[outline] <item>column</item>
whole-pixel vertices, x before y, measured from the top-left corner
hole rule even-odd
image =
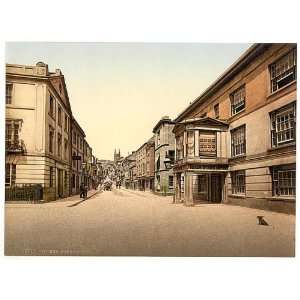
[[[193,196],[192,183],[193,185],[192,178],[192,173],[186,172],[185,173],[185,182],[184,201],[186,206],[192,206],[194,205]]]

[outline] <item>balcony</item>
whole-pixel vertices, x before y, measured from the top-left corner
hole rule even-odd
[[[25,146],[23,140],[6,140],[6,152],[9,153],[24,153],[25,150]]]

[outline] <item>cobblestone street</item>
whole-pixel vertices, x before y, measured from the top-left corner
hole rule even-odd
[[[79,197],[43,204],[6,204],[5,221],[5,255],[86,255],[181,256],[294,256],[294,240],[295,216],[235,206],[219,204],[204,204],[193,207],[186,207],[181,204],[172,204],[172,197],[163,197],[154,195],[150,193],[123,189],[111,191],[101,192],[88,200],[81,202]],[[263,215],[269,226],[257,226],[257,219],[258,215]]]

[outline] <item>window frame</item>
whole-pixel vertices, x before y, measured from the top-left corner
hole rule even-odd
[[[245,195],[246,193],[246,174],[245,170],[239,170],[235,171],[231,171],[231,193],[234,195]]]
[[[296,48],[293,48],[281,56],[269,65],[269,72],[270,82],[269,80],[270,88],[270,94],[273,94],[284,88],[297,80],[297,52]],[[284,69],[286,67],[286,63],[288,64],[291,63],[291,62],[288,57],[292,54],[292,65],[287,69],[278,74],[276,74],[276,64],[278,64],[286,58],[289,60],[285,63],[285,66],[281,66],[281,69]],[[293,79],[285,84],[279,87],[278,86],[278,82],[279,82],[287,78],[292,75]],[[274,85],[274,81],[275,81],[276,87],[275,89]],[[281,75],[282,77],[283,78],[278,79]],[[286,76],[282,76],[285,73],[288,73],[284,75]]]
[[[231,135],[231,157],[234,158],[244,156],[246,155],[246,125],[244,124],[235,128],[230,131]],[[237,139],[233,136],[236,135],[237,135],[239,131],[240,131],[243,130],[243,143],[234,144],[234,141]],[[236,154],[237,151],[236,150],[238,146],[242,149],[243,147],[244,152],[239,152],[241,153]]]
[[[287,145],[296,142],[296,101],[292,102],[279,108],[271,112],[270,113],[270,119],[271,139],[271,146],[272,148],[276,148],[283,145]],[[285,112],[289,115],[287,119],[282,121],[281,119],[279,123],[277,123],[278,119],[278,116],[283,116]],[[289,134],[290,138],[283,140],[278,141],[278,137],[283,137],[285,132]],[[286,121],[290,127],[284,129],[283,127],[286,125]],[[280,129],[278,132],[278,127],[282,127]],[[285,125],[281,125],[284,121]],[[289,113],[289,111],[291,112],[293,113]]]
[[[16,164],[5,163],[5,186],[8,187],[14,186],[16,183]]]
[[[8,105],[12,104],[12,100],[13,90],[14,86],[13,83],[9,82],[6,82],[6,92],[5,96],[6,100],[6,106],[8,103]],[[7,92],[10,91],[10,93]],[[9,98],[9,102],[8,100]]]
[[[279,165],[271,167],[272,187],[272,196],[275,197],[292,197],[292,198],[296,197],[296,165],[294,164],[290,164],[288,165]],[[282,181],[290,181],[291,185],[288,185],[280,186],[280,182],[282,185]],[[283,176],[288,174],[290,173],[291,174],[287,177],[283,178]],[[295,191],[291,193],[290,194],[290,190]],[[287,193],[282,193],[283,191],[287,191]]]
[[[216,157],[217,155],[217,136],[215,131],[211,131],[199,130],[199,154],[198,152],[199,157]],[[206,148],[207,149],[214,149],[214,151],[211,150],[201,151]],[[214,139],[214,143],[212,143],[212,141],[207,140],[209,139]],[[203,139],[205,139],[205,137],[203,138],[203,136],[206,136],[206,140],[208,141],[203,141]]]
[[[231,116],[234,116],[244,111],[246,107],[246,85],[244,84],[238,88],[233,91],[230,95],[231,112]],[[239,100],[236,105],[234,102],[236,101],[235,98],[235,97],[239,92],[239,94],[243,93],[243,100]],[[241,109],[237,111],[237,107],[242,107]],[[241,102],[242,104],[242,105],[240,104]]]

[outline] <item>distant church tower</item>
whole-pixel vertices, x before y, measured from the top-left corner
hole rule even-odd
[[[114,153],[114,161],[115,163],[121,158],[120,149],[119,149],[118,153],[115,148]]]

